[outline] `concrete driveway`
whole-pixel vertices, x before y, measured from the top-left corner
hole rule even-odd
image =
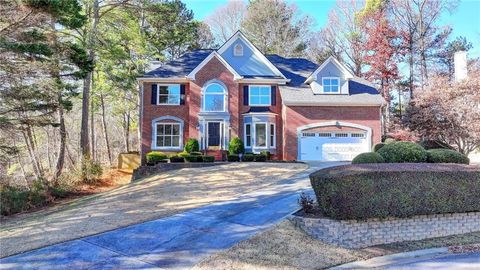
[[[275,223],[298,208],[297,203],[298,194],[304,190],[311,190],[308,177],[309,173],[322,167],[338,165],[338,163],[317,163],[308,168],[301,164],[275,163],[249,163],[248,166],[237,164],[226,165],[226,168],[206,168],[202,170],[183,170],[166,177],[176,177],[180,174],[187,179],[199,178],[199,172],[205,176],[207,182],[212,178],[221,178],[224,183],[218,187],[219,191],[228,190],[232,171],[245,175],[252,175],[253,180],[241,178],[254,190],[226,199],[195,208],[185,212],[87,237],[47,247],[0,260],[0,269],[63,269],[67,268],[82,269],[142,269],[189,268],[206,256],[231,246],[237,242],[253,235]],[[258,181],[264,184],[255,184],[263,173],[264,181]],[[175,205],[174,201],[166,205]],[[140,207],[134,211],[143,211]]]

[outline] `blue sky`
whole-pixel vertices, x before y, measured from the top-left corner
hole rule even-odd
[[[441,22],[452,26],[453,30],[451,38],[455,38],[457,36],[464,36],[475,46],[469,53],[471,57],[480,57],[480,0],[463,0],[452,14],[445,12],[442,17]],[[316,28],[319,29],[326,23],[328,14],[336,2],[335,0],[288,0],[288,2],[294,2],[302,12],[309,15],[315,19],[316,23]],[[226,0],[183,0],[186,4],[188,8],[193,10],[196,19],[202,20],[218,7],[226,3]]]

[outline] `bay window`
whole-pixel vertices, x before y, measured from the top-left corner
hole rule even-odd
[[[251,147],[251,124],[246,124],[245,127],[245,143],[246,147]]]

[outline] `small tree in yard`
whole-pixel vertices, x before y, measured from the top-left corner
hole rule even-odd
[[[185,145],[184,150],[184,151],[188,153],[197,152],[199,151],[199,143],[197,139],[191,138],[190,138]]]
[[[459,82],[454,82],[449,80],[448,76],[443,76],[432,77],[424,91],[418,94],[407,109],[407,114],[404,120],[405,124],[413,131],[417,132],[425,139],[436,140],[451,146],[456,150],[466,155],[476,150],[480,145],[480,69],[477,62],[477,66],[470,66],[469,78]]]
[[[229,144],[229,153],[230,155],[234,155],[243,154],[245,150],[243,141],[240,138],[236,137],[232,139]]]

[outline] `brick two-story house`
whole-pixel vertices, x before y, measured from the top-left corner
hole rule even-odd
[[[318,160],[327,161],[350,160],[358,153],[369,151],[372,145],[381,140],[381,110],[384,100],[369,82],[355,76],[342,64],[332,56],[320,65],[301,58],[284,58],[277,55],[264,55],[239,31],[217,50],[197,50],[189,52],[177,59],[166,63],[138,78],[142,98],[141,111],[142,158],[148,151],[179,152],[188,138],[198,138],[201,149],[220,158],[228,146],[230,139],[238,136],[244,141],[247,152],[270,151],[275,159],[292,160]]]

